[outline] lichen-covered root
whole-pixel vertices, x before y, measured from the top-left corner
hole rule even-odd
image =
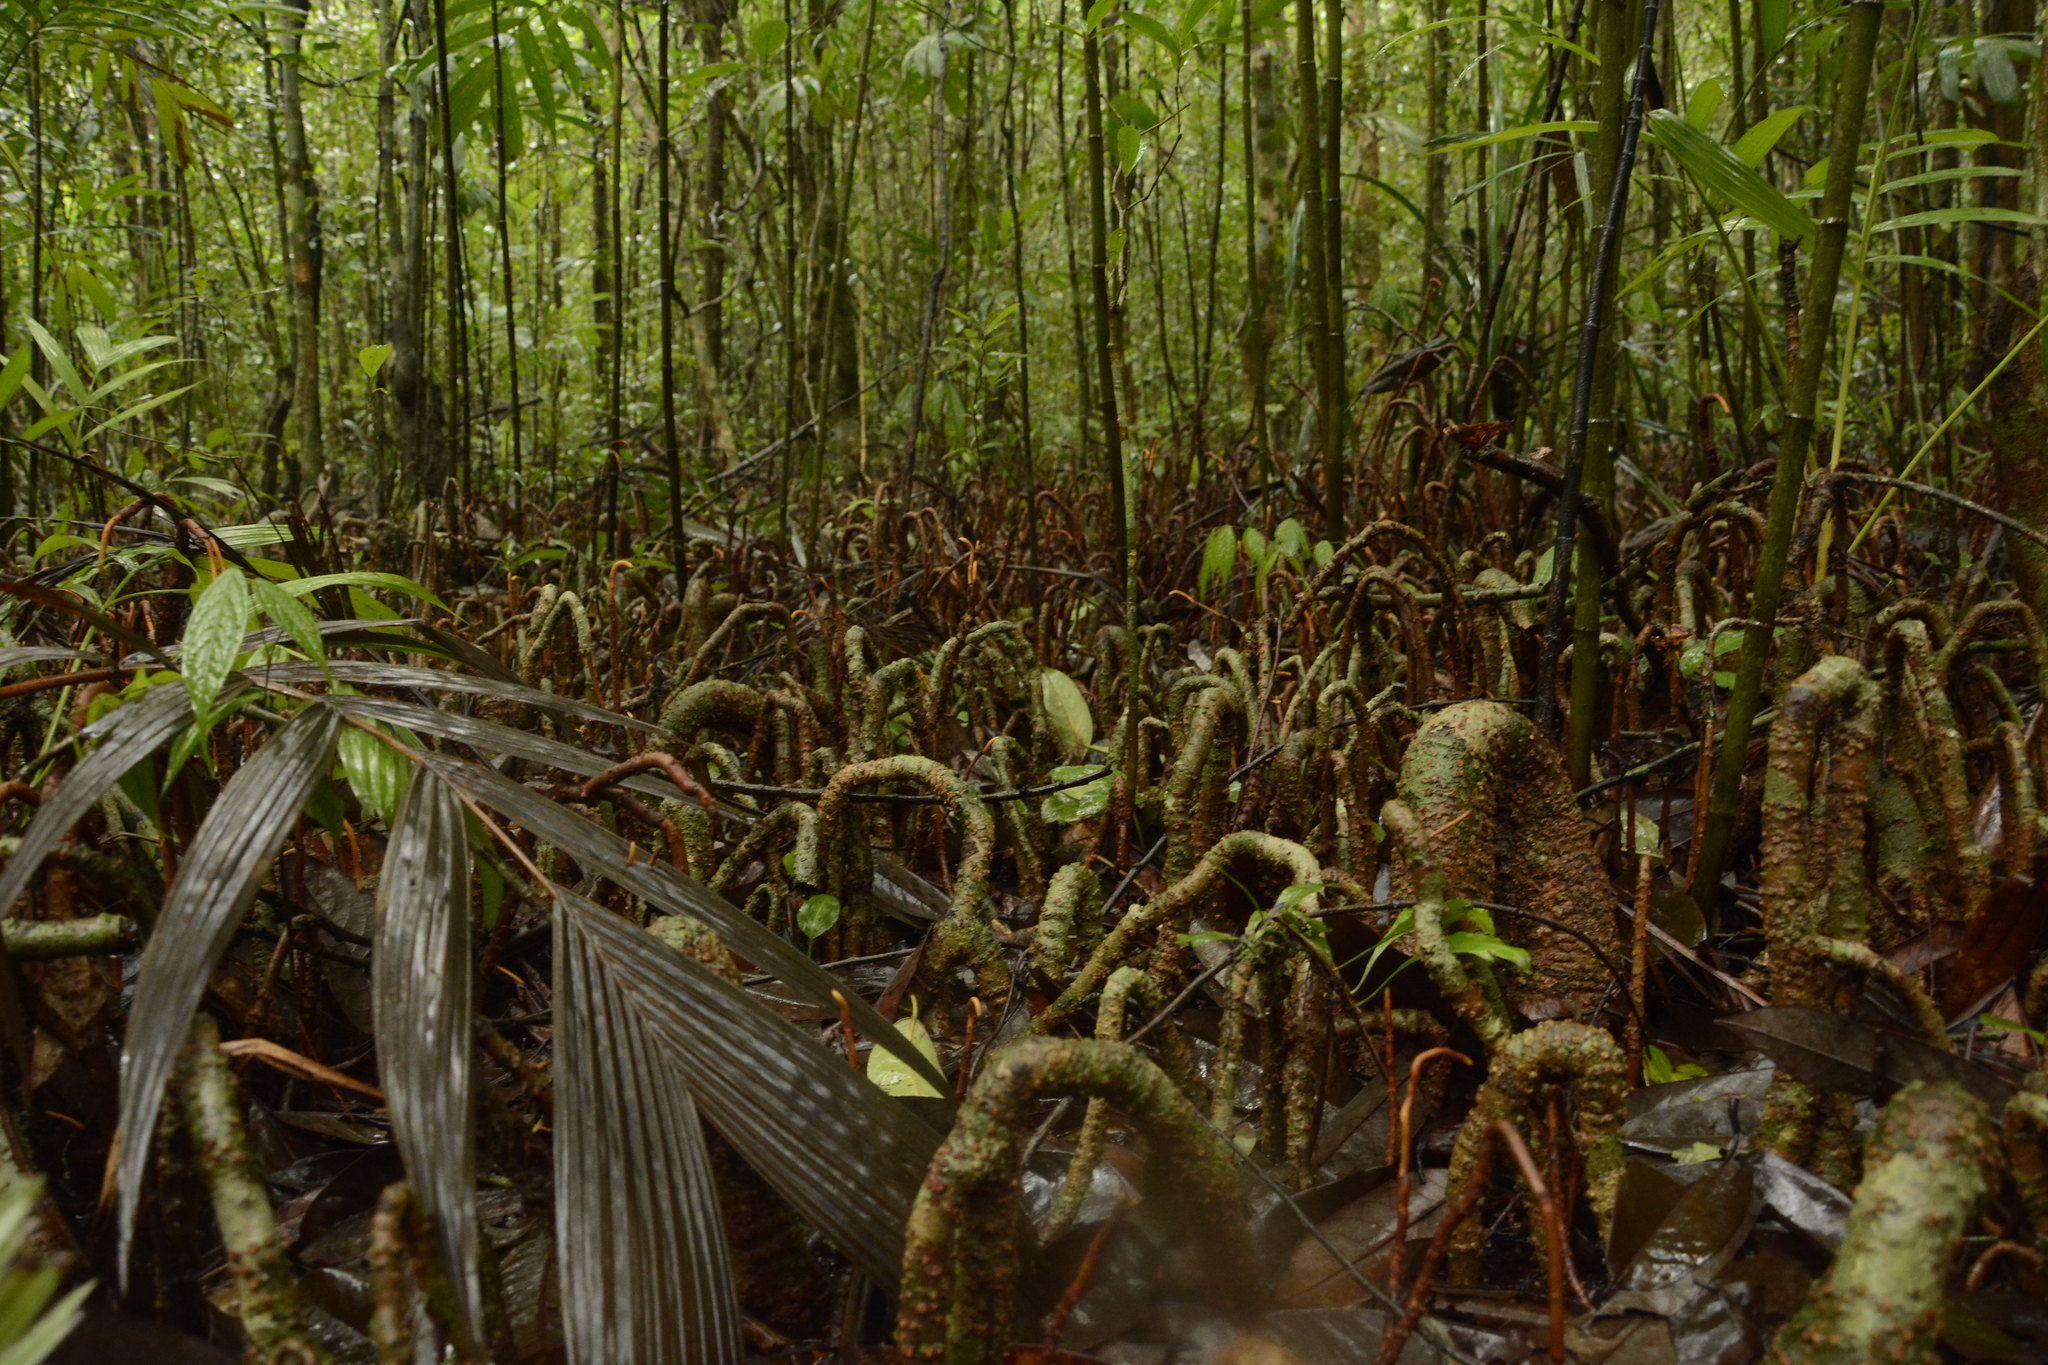
[[[1864,1176],[1833,1264],[1800,1311],[1782,1328],[1773,1342],[1773,1365],[1853,1365],[1880,1360],[1910,1365],[1937,1361],[1937,1322],[1950,1267],[1968,1222],[1986,1195],[1998,1161],[1997,1134],[1985,1108],[1975,1099],[1954,1085],[1916,1083],[1905,1088],[1885,1107],[1864,1156]]]

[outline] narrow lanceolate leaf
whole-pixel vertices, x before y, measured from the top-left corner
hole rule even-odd
[[[900,1270],[903,1226],[939,1137],[907,1109],[845,1064],[842,1056],[773,1013],[766,1005],[646,933],[582,901],[566,902],[582,938],[679,1064],[706,1116],[784,1198],[860,1269],[882,1284],[893,1284]]]
[[[1693,177],[1707,197],[1718,205],[1731,207],[1755,219],[1780,236],[1802,241],[1814,231],[1813,220],[1733,151],[1691,126],[1678,114],[1662,109],[1651,111],[1645,127],[1651,137]]]
[[[665,864],[630,857],[627,841],[484,766],[432,753],[422,761],[469,798],[494,809],[625,890],[669,912],[692,915],[708,924],[734,953],[775,976],[820,1008],[837,1013],[840,983],[814,961],[694,879]],[[948,1080],[860,996],[848,999],[851,1021],[862,1034],[893,1052],[942,1088]]]
[[[378,663],[334,661],[327,668],[333,679],[357,685],[416,688],[426,691],[446,691],[501,698],[560,714],[655,734],[663,733],[656,725],[535,688],[490,678],[472,677],[460,672]],[[267,676],[280,679],[297,677],[311,681],[322,677],[321,670],[311,665],[284,665],[267,670]]]
[[[258,750],[226,785],[192,842],[144,952],[123,1051],[117,1157],[120,1262],[124,1279],[149,1148],[168,1077],[212,970],[254,898],[261,876],[290,834],[308,797],[330,767],[339,719],[330,709],[314,706],[298,714]]]
[[[471,1097],[471,958],[469,936],[470,864],[463,807],[444,783],[422,772],[410,784],[396,818],[381,874],[372,968],[373,1009],[381,1081],[391,1115],[394,1138],[414,1190],[434,1229],[441,1262],[473,1341],[480,1339],[481,1295],[477,1268]]]
[[[188,620],[180,656],[181,676],[196,713],[207,717],[240,649],[249,612],[247,584],[240,571],[228,566],[200,594]]]
[[[167,686],[150,689],[140,698],[113,711],[88,733],[100,735],[98,745],[68,774],[38,809],[0,878],[0,916],[10,911],[48,854],[119,779],[185,728],[193,716],[189,700],[181,689]]]
[[[0,673],[30,663],[78,660],[85,661],[96,660],[99,656],[92,652],[52,646],[16,646],[0,648]]]
[[[556,1206],[563,1290],[563,1326],[571,1365],[632,1361],[652,1365],[703,1365],[740,1359],[739,1318],[717,1195],[686,1069],[656,1032],[650,1015],[664,1006],[619,978],[617,939],[636,938],[660,948],[650,936],[573,894],[558,893],[555,936],[554,1037]]]

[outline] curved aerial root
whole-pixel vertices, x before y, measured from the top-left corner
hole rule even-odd
[[[1105,984],[1112,971],[1128,962],[1161,929],[1182,922],[1203,897],[1219,883],[1234,859],[1253,858],[1278,867],[1288,874],[1291,885],[1318,883],[1321,869],[1310,851],[1298,844],[1253,831],[1238,831],[1220,838],[1187,873],[1146,904],[1127,913],[1091,955],[1072,983],[1033,1023],[1033,1032],[1046,1033],[1065,1021]],[[1309,896],[1297,907],[1306,913],[1316,909],[1315,897]]]
[[[2011,1097],[2002,1112],[2002,1127],[2005,1149],[2013,1184],[2020,1196],[2038,1243],[2048,1238],[2048,1097],[2033,1090],[2025,1090]]]
[[[1966,1228],[1996,1172],[1999,1154],[1995,1130],[1982,1104],[1954,1085],[1915,1083],[1900,1091],[1885,1108],[1864,1155],[1864,1174],[1835,1260],[1800,1311],[1780,1330],[1772,1345],[1774,1365],[1851,1365],[1880,1359],[1906,1365],[1937,1361],[1937,1327],[1948,1273]]]
[[[932,1160],[908,1221],[895,1344],[901,1360],[970,1365],[999,1358],[1009,1341],[1011,1304],[1021,1250],[1021,1213],[1016,1202],[1021,1144],[1037,1122],[1040,1100],[1069,1093],[1101,1098],[1134,1122],[1151,1147],[1150,1170],[1171,1174],[1171,1188],[1191,1272],[1219,1306],[1245,1305],[1260,1293],[1261,1278],[1242,1210],[1232,1151],[1161,1068],[1130,1045],[1085,1040],[1024,1039],[991,1055],[968,1093],[953,1129]]]
[[[837,848],[841,822],[847,818],[852,791],[861,786],[886,781],[914,782],[927,788],[963,826],[963,844],[948,915],[934,928],[920,968],[920,976],[943,983],[959,965],[971,966],[984,996],[997,997],[1008,991],[1011,978],[1001,948],[981,914],[994,859],[995,821],[988,808],[957,774],[935,760],[913,755],[898,755],[845,766],[835,773],[819,799],[817,807],[820,846],[829,851]],[[857,837],[861,827],[856,820],[849,827]]]
[[[1447,893],[1470,900],[1500,902],[1570,927],[1584,938],[1548,927],[1536,919],[1504,918],[1497,927],[1500,937],[1529,951],[1533,967],[1508,1000],[1523,1016],[1534,1019],[1579,1015],[1599,1006],[1612,975],[1586,939],[1615,957],[1620,953],[1607,880],[1593,855],[1574,795],[1556,751],[1516,710],[1493,702],[1475,701],[1445,708],[1422,725],[1402,762],[1399,793],[1429,836],[1429,852],[1445,876]]]
[[[1062,1184],[1040,1235],[1047,1244],[1061,1236],[1074,1222],[1092,1185],[1094,1170],[1107,1143],[1109,1107],[1105,1099],[1091,1099]],[[1166,1006],[1165,995],[1151,977],[1136,967],[1122,967],[1112,974],[1104,989],[1097,1015],[1096,1039],[1106,1042],[1121,1042],[1126,1032],[1128,1002],[1134,997],[1143,1008],[1155,1014]],[[1191,1101],[1198,1104],[1204,1098],[1197,1074],[1180,1031],[1170,1026],[1157,1033],[1161,1067]]]
[[[1075,952],[1092,953],[1102,938],[1101,912],[1104,898],[1100,880],[1094,871],[1081,862],[1062,866],[1052,878],[1042,905],[1030,958],[1031,965],[1054,979],[1063,974]]]
[[[1492,1122],[1503,1119],[1521,1129],[1531,1130],[1544,1092],[1551,1086],[1573,1085],[1577,1089],[1570,1107],[1574,1141],[1583,1164],[1585,1191],[1604,1238],[1611,1222],[1623,1163],[1620,1135],[1627,1089],[1625,1063],[1620,1046],[1603,1030],[1569,1021],[1552,1020],[1515,1035],[1493,1056],[1488,1075],[1458,1136],[1449,1171],[1449,1188],[1457,1190],[1474,1177],[1480,1144]],[[1452,1282],[1475,1283],[1485,1231],[1480,1218],[1465,1219],[1450,1240]]]

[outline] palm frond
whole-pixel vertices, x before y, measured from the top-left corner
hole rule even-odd
[[[486,767],[443,755],[425,755],[424,761],[470,799],[495,809],[636,896],[668,912],[692,915],[708,924],[734,953],[772,974],[820,1008],[837,1012],[841,984],[811,959],[697,881],[663,864],[629,858],[629,847],[623,839]],[[943,1089],[947,1078],[862,997],[845,996],[855,1028]]]
[[[567,897],[561,919],[575,929],[580,952],[600,956],[610,977],[679,1067],[708,1117],[769,1183],[850,1260],[880,1284],[895,1284],[901,1266],[904,1224],[939,1137],[910,1111],[756,999],[652,936],[587,903]]]
[[[150,1144],[167,1081],[213,967],[231,940],[256,893],[259,880],[292,831],[309,796],[331,764],[340,718],[326,707],[310,706],[295,716],[248,760],[227,784],[194,839],[145,948],[124,1046],[116,1159],[118,1183],[119,1258],[124,1279]]]
[[[393,1135],[419,1203],[432,1221],[445,1272],[473,1340],[479,1333],[481,1296],[477,1265],[472,1093],[471,982],[469,919],[470,865],[463,808],[448,787],[430,774],[415,772],[394,823],[379,883],[379,907],[371,969],[379,1074],[391,1115]]]
[[[661,1005],[621,980],[620,940],[637,938],[659,947],[651,937],[573,894],[557,891],[554,1001],[557,1230],[561,1245],[564,1332],[572,1365],[633,1361],[651,1365],[708,1365],[740,1359],[738,1312],[715,1184],[685,1069],[654,1028]]]

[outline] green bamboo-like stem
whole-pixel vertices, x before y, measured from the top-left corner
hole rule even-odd
[[[1567,631],[1565,565],[1574,565],[1580,599],[1571,618],[1571,630],[1579,642],[1574,654],[1574,686],[1567,766],[1574,786],[1584,786],[1589,772],[1592,730],[1596,715],[1593,686],[1586,686],[1581,697],[1580,672],[1599,667],[1599,572],[1589,556],[1583,564],[1574,558],[1579,516],[1590,465],[1596,497],[1611,480],[1610,456],[1604,442],[1597,455],[1589,456],[1590,423],[1599,388],[1604,383],[1611,407],[1612,374],[1602,381],[1600,359],[1614,304],[1613,290],[1629,181],[1644,112],[1659,0],[1646,0],[1635,76],[1627,116],[1621,128],[1583,316],[1555,542],[1548,616],[1537,678],[1538,722],[1547,735],[1557,732],[1556,679]],[[1603,33],[1618,28],[1610,14],[1602,14]]]
[[[1884,10],[1880,0],[1852,0],[1844,37],[1844,53],[1829,152],[1829,174],[1821,203],[1811,268],[1802,308],[1802,336],[1788,396],[1788,417],[1781,441],[1745,635],[1715,766],[1708,813],[1691,882],[1692,893],[1705,907],[1717,897],[1740,806],[1747,748],[1759,703],[1778,610],[1783,597],[1790,550],[1815,423],[1815,405],[1827,353],[1835,295],[1842,265],[1875,50]]]

